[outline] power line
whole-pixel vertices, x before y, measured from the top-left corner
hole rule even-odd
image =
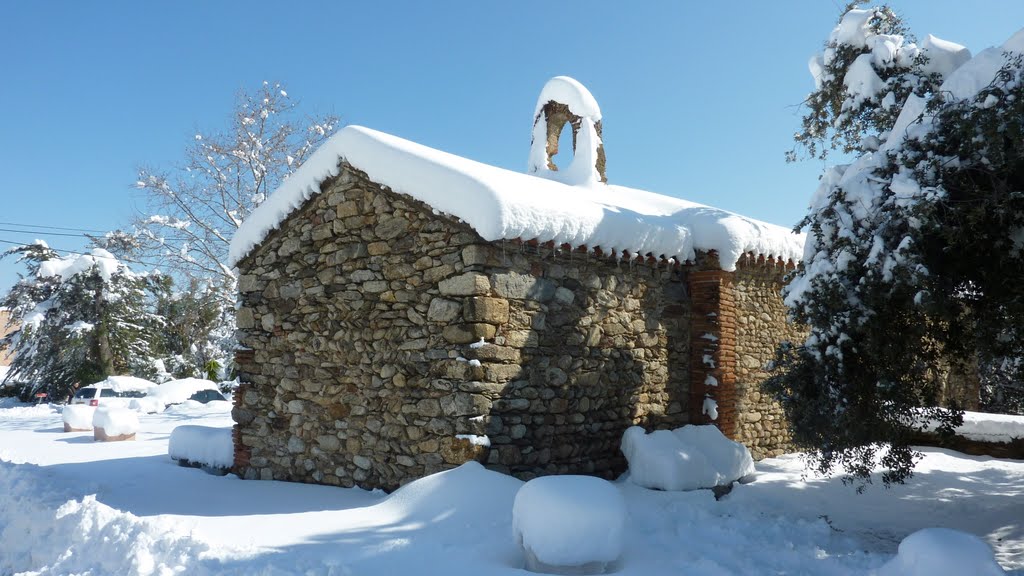
[[[4,228],[0,228],[0,232],[8,232],[22,234],[30,234],[48,236],[79,237],[90,238],[89,234],[81,233],[65,233],[46,231],[20,230]],[[192,239],[185,237],[164,237],[163,240],[170,241],[188,241]]]
[[[47,247],[57,252],[64,252],[69,254],[84,255],[90,256],[93,254],[79,251],[62,249],[49,246]],[[150,263],[139,260],[136,260],[128,258],[118,258],[120,261],[154,267],[159,266],[156,264]],[[24,242],[17,242],[0,238],[0,243],[4,243],[22,246],[28,245]]]
[[[61,230],[101,233],[106,233],[107,231],[103,230],[55,226],[30,224],[26,224],[14,222],[0,222],[0,225],[16,226],[21,227],[40,228],[44,229]]]
[[[34,234],[52,236],[75,237],[86,237],[86,233],[66,233],[47,231],[19,230],[4,228],[0,228],[0,231],[5,232],[28,234]]]

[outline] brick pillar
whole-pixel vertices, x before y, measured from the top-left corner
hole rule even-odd
[[[245,470],[249,467],[251,455],[251,449],[242,443],[242,435],[240,425],[236,422],[232,428],[232,437],[234,449],[234,462],[232,471],[240,477],[244,477]],[[235,364],[239,371],[240,380],[246,380],[247,372],[253,369],[254,353],[251,349],[235,350]],[[233,408],[241,411],[245,393],[250,389],[251,383],[241,381],[234,394]]]
[[[703,270],[690,273],[688,281],[692,305],[690,336],[691,362],[691,377],[689,410],[690,422],[694,424],[715,424],[727,437],[735,439],[738,429],[738,421],[736,389],[736,309],[733,282],[733,273],[720,270]],[[705,396],[715,399],[717,404],[718,418],[714,421],[702,412]]]

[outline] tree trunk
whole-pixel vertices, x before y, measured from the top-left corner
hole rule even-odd
[[[104,373],[104,376],[109,376],[115,373],[114,360],[110,344],[107,322],[104,316],[103,295],[103,289],[102,285],[96,288],[94,305],[95,303],[95,308],[97,323],[95,328],[96,332],[99,364]]]

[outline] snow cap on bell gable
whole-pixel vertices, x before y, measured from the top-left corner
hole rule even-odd
[[[788,229],[682,199],[605,183],[600,109],[590,92],[575,80],[560,75],[546,83],[536,106],[527,174],[487,165],[364,127],[349,125],[329,139],[259,207],[250,214],[231,240],[229,258],[232,267],[256,247],[294,211],[320,192],[320,183],[338,174],[343,160],[363,172],[374,182],[423,202],[435,210],[466,222],[485,240],[518,240],[601,249],[603,253],[691,261],[697,251],[717,251],[722,269],[732,270],[745,252],[795,262],[802,256],[804,236]],[[552,160],[561,128],[567,123],[575,130],[575,156],[567,168],[559,171]]]

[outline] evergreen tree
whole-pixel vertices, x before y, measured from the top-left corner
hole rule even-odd
[[[1,341],[16,353],[5,381],[25,383],[21,396],[28,397],[37,392],[45,392],[53,399],[64,399],[79,385],[94,383],[110,375],[130,373],[141,374],[152,369],[151,341],[154,328],[162,322],[147,310],[147,277],[135,274],[106,250],[96,247],[86,254],[61,257],[43,242],[9,249],[3,256],[15,256],[28,267],[28,275],[22,277],[0,301],[0,305],[10,309],[12,320],[19,328]]]
[[[978,365],[1007,367],[1000,359],[1024,355],[1024,329],[1016,319],[1024,317],[1024,111],[1021,57],[1013,54],[1024,49],[1024,34],[998,49],[990,50],[956,67],[967,58],[959,47],[933,39],[929,57],[942,61],[943,84],[908,94],[894,117],[867,114],[874,120],[840,138],[862,153],[852,164],[830,169],[823,177],[809,212],[798,227],[809,230],[804,261],[784,294],[794,318],[811,328],[806,342],[781,346],[775,371],[765,386],[784,406],[797,444],[810,450],[810,464],[821,473],[840,465],[851,477],[867,480],[880,457],[884,483],[901,482],[911,475],[917,456],[910,445],[918,433],[932,428],[949,435],[962,421],[961,406],[938,407],[950,376],[975,370]],[[879,142],[856,147],[856,141],[874,138]],[[870,26],[860,28],[872,45]],[[850,21],[852,12],[844,16],[837,31]],[[917,58],[916,67],[929,64]]]
[[[230,364],[230,359],[225,357],[224,350],[233,345],[233,335],[229,328],[231,319],[224,317],[225,311],[215,290],[193,279],[184,290],[175,285],[172,276],[162,276],[154,282],[155,302],[155,314],[164,320],[164,327],[157,341],[156,352],[163,365],[163,378],[201,377],[216,381],[230,376],[225,370]]]

